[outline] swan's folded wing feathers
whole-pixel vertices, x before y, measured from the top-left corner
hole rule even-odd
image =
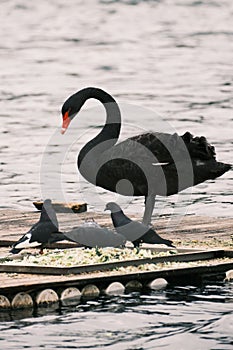
[[[180,136],[176,133],[172,134],[155,132],[156,133],[146,133],[130,138],[130,139],[138,142],[148,148],[152,152],[159,162],[167,162],[171,163],[174,162],[174,159],[181,159],[189,153],[190,157],[198,158],[203,159],[208,159],[215,158],[215,151],[214,146],[210,145],[207,140],[204,136],[198,137],[193,137],[192,133],[186,132],[184,135]]]
[[[214,146],[211,145],[204,136],[197,137],[199,136],[194,137],[188,132],[187,132],[182,136],[181,136],[184,141],[187,148],[191,157],[193,158],[205,160],[211,159],[215,159],[216,154]],[[187,134],[189,134],[189,137],[187,137]]]
[[[179,137],[177,134],[170,135],[170,134],[163,133],[159,133],[153,132],[155,133],[146,133],[132,137],[130,139],[139,143],[143,146],[148,150],[147,153],[149,154],[153,154],[153,163],[167,162],[171,163],[174,162],[173,158],[171,154],[171,150],[175,151],[174,150],[175,144],[177,144],[177,141]],[[150,156],[150,160],[152,159],[151,155]],[[144,154],[143,157],[145,157]]]

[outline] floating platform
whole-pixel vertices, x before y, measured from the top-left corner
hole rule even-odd
[[[157,219],[154,223],[154,227],[161,236],[168,239],[172,239],[178,248],[176,254],[171,255],[106,263],[65,267],[41,266],[29,266],[0,263],[0,309],[31,308],[35,306],[46,305],[53,303],[63,303],[76,302],[81,298],[92,298],[104,293],[121,293],[144,288],[158,288],[167,284],[199,284],[206,278],[223,279],[227,276],[232,276],[233,264],[233,248],[231,235],[233,226],[233,218],[213,218],[193,216],[186,216],[181,220],[165,217]],[[0,255],[4,255],[12,244],[22,236],[39,218],[39,212],[21,212],[14,210],[0,210]],[[112,227],[109,215],[86,212],[81,214],[63,213],[58,213],[58,219],[61,231],[65,231],[77,226],[84,221],[93,218],[102,226]],[[78,246],[74,243],[68,242],[55,243],[51,248],[68,248]],[[142,249],[152,249],[158,251],[165,251],[170,249],[144,244]],[[152,270],[145,270],[144,266],[153,266]]]

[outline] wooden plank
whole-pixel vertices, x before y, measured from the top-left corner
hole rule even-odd
[[[187,246],[187,248],[193,247],[205,249],[206,248],[216,248],[233,249],[233,242],[231,238],[233,227],[233,218],[215,218],[201,217],[193,215],[188,215],[179,222],[178,223],[171,218],[171,220],[167,217],[158,218],[154,223],[154,227],[158,234],[167,239],[173,240],[175,244],[178,248]],[[31,227],[39,218],[39,212],[20,212],[16,210],[0,210],[0,247],[11,247],[13,243],[17,241],[24,233],[28,231]],[[110,217],[109,215],[89,212],[78,214],[69,214],[58,213],[58,219],[61,231],[67,231],[89,219],[93,218],[101,225],[113,229]],[[48,246],[50,248],[68,248],[74,246],[74,244],[70,242],[58,242]],[[131,216],[134,218],[140,219],[135,216]],[[143,246],[149,246],[144,244]]]
[[[181,217],[160,217],[153,222],[153,225],[157,232],[166,238],[173,239],[194,239],[199,240],[216,238],[220,239],[229,239],[231,235],[233,227],[233,218],[224,218],[204,217],[193,215],[189,215]],[[22,236],[39,218],[40,213],[36,211],[24,212],[16,210],[0,210],[0,244],[3,240],[5,245],[8,240],[10,245]],[[109,214],[96,213],[92,212],[79,213],[81,214],[61,213],[57,214],[61,232],[65,231],[79,225],[85,221],[92,218],[97,221],[101,225],[107,227],[112,228],[112,222]],[[137,215],[130,215],[134,219],[141,220],[141,218]]]
[[[70,267],[63,267],[41,266],[35,266],[33,265],[27,266],[12,264],[0,264],[0,272],[15,273],[26,273],[54,275],[61,275],[76,274],[87,273],[95,271],[105,271],[115,269],[120,267],[137,266],[145,264],[152,264],[170,262],[188,262],[192,261],[212,259],[217,258],[221,258],[225,256],[224,250],[211,250],[209,251],[199,252],[180,254],[176,254],[168,256],[149,258],[129,260],[114,262],[96,264],[88,265],[82,265]]]
[[[82,287],[88,284],[93,284],[101,287],[101,289],[113,282],[120,282],[124,284],[131,280],[137,280],[146,283],[156,278],[163,278],[172,283],[182,277],[183,281],[190,279],[192,280],[193,276],[201,277],[204,274],[219,273],[223,273],[233,268],[233,263],[220,263],[210,266],[202,266],[192,267],[163,269],[159,270],[142,272],[142,271],[120,274],[118,273],[107,275],[103,273],[92,273],[84,275],[68,276],[45,276],[41,276],[39,275],[33,278],[27,278],[31,275],[25,275],[20,278],[13,279],[14,284],[10,277],[6,278],[0,289],[0,293],[5,294],[25,291],[26,292],[31,292],[45,288],[52,288],[54,289],[62,287],[64,288],[73,286],[78,287]]]

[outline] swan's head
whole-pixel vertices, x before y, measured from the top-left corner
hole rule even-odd
[[[74,99],[74,95],[70,96],[65,102],[62,107],[62,117],[63,119],[61,133],[64,134],[68,127],[71,121],[79,111],[81,109],[82,105],[78,103],[78,99]]]
[[[76,115],[79,112],[86,100],[94,96],[93,93],[99,89],[89,87],[81,90],[70,96],[64,103],[61,110],[63,119],[61,133],[64,134],[68,127],[71,121]]]
[[[62,113],[63,121],[61,133],[64,134],[68,127],[71,121],[76,115],[80,110],[85,102],[90,98],[94,98],[98,100],[103,104],[107,104],[111,103],[115,107],[117,120],[120,119],[120,112],[116,102],[113,98],[113,97],[103,90],[99,88],[91,87],[87,87],[77,92],[69,97],[64,103],[62,107]]]
[[[70,96],[64,103],[61,110],[63,121],[62,126],[61,133],[64,134],[68,127],[71,121],[76,115],[80,110],[84,103],[87,98],[88,97],[83,94],[83,90],[80,91]]]

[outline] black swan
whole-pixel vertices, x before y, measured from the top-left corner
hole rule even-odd
[[[121,126],[121,114],[118,105],[112,96],[98,88],[89,87],[81,90],[69,97],[62,106],[63,125],[61,131],[63,135],[71,122],[87,100],[93,98],[99,100],[103,105],[106,111],[106,122],[100,133],[86,144],[81,150],[78,156],[78,168],[83,177],[93,184],[114,192],[128,196],[145,196],[145,210],[142,222],[147,225],[150,223],[156,195],[168,196],[177,193],[186,188],[196,185],[209,179],[214,179],[220,176],[230,169],[232,165],[216,162],[214,147],[208,143],[205,137],[193,137],[188,131],[183,135],[153,132],[149,132],[129,138],[122,142],[116,144],[119,137]]]
[[[57,219],[56,214],[52,206],[50,199],[46,199],[43,204],[39,221],[31,227],[32,228],[15,243],[13,245],[9,253],[15,254],[19,253],[22,249],[26,248],[42,246],[40,252],[42,255],[44,246],[52,239],[52,234],[59,234],[58,227],[58,223]]]
[[[160,244],[164,244],[170,247],[176,248],[171,240],[164,239],[157,234],[153,229],[137,221],[133,221],[128,217],[124,213],[118,204],[113,202],[109,202],[106,206],[105,210],[111,210],[111,216],[113,224],[117,232],[125,236],[127,240],[132,241],[134,247],[138,247],[140,243]]]

